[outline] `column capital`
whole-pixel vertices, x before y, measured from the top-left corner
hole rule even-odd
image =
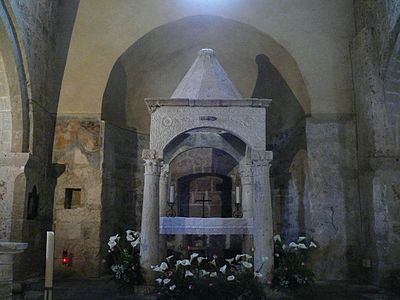
[[[260,150],[253,150],[251,153],[251,161],[253,166],[256,165],[269,165],[269,164],[273,159],[273,153],[272,151]]]
[[[156,150],[150,149],[143,149],[142,154],[142,159],[146,161],[147,160],[160,160],[160,156],[158,152]]]
[[[168,179],[169,173],[169,164],[164,164],[162,163],[161,165],[160,178],[166,180]]]
[[[162,162],[158,155],[156,150],[148,149],[144,149],[142,153],[142,159],[146,162],[144,163],[145,169],[145,175],[160,175]]]

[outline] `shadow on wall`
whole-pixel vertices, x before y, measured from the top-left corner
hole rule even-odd
[[[127,128],[128,126],[126,118],[127,92],[127,76],[124,65],[120,57],[113,67],[104,93],[102,105],[102,112],[101,119],[107,122],[112,123],[123,128]]]
[[[299,97],[298,101],[308,110],[309,100],[301,74],[296,63],[287,51],[268,35],[246,24],[216,16],[201,15],[189,17],[161,26],[149,32],[129,47],[117,60],[110,74],[103,100],[103,120],[111,121],[119,126],[126,128],[134,128],[140,133],[149,133],[150,119],[147,108],[143,100],[147,97],[170,97],[182,78],[188,70],[197,56],[198,51],[203,48],[211,48],[215,50],[219,60],[231,79],[244,97],[249,97],[252,93],[257,76],[257,66],[254,62],[254,58],[261,53],[267,53],[276,67],[283,71],[287,82],[291,84]]]
[[[269,98],[273,100],[268,109],[267,116],[267,148],[271,149],[274,154],[274,158],[271,169],[271,181],[273,198],[274,220],[274,230],[282,234],[284,238],[290,241],[297,239],[299,233],[303,234],[307,229],[305,228],[304,213],[305,209],[304,204],[305,190],[304,170],[298,170],[294,171],[292,166],[297,153],[307,150],[306,142],[305,127],[305,113],[299,102],[280,73],[265,54],[258,54],[255,59],[258,67],[258,74],[252,97],[257,98]],[[297,186],[294,190],[291,186],[293,182],[298,182],[303,183],[302,186]]]

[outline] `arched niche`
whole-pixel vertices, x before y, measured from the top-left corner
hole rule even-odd
[[[142,133],[149,133],[150,116],[143,101],[144,97],[165,97],[171,94],[186,72],[199,50],[205,47],[213,48],[217,52],[223,66],[244,97],[251,97],[254,93],[254,86],[259,76],[259,67],[255,61],[256,57],[261,54],[268,56],[270,61],[280,73],[303,110],[307,115],[310,111],[310,102],[302,76],[296,63],[290,54],[272,38],[251,26],[236,21],[215,16],[203,15],[189,17],[161,26],[149,32],[131,46],[117,59],[111,72],[103,95],[102,110],[102,119],[125,128],[132,128]]]

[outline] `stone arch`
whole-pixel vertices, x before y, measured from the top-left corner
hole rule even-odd
[[[228,174],[240,163],[230,154],[222,150],[214,148],[193,148],[181,153],[177,156],[173,160],[169,162],[169,166],[170,176],[172,179],[176,179],[194,174],[203,173],[211,174],[212,173],[228,176]],[[207,152],[209,155],[207,161],[208,165],[201,168],[200,165],[196,165],[195,161],[198,160],[198,155],[202,153]],[[179,166],[179,174],[174,174],[174,166]],[[218,160],[223,160],[223,164],[218,162]],[[185,165],[185,161],[187,162]]]
[[[181,132],[171,138],[162,149],[163,151],[163,158],[165,162],[170,163],[181,154],[192,149],[201,148],[211,148],[220,150],[230,155],[235,160],[238,162],[245,156],[246,148],[250,144],[234,133],[225,129],[217,128],[202,127],[190,129],[184,132]],[[194,135],[201,135],[200,138],[196,138],[191,139],[190,133],[196,132]],[[218,134],[217,131],[223,131],[223,134]],[[206,136],[201,136],[202,132]]]
[[[258,55],[262,54],[268,57],[272,64],[279,70],[306,114],[310,113],[310,101],[303,78],[295,60],[284,48],[268,35],[249,25],[233,20],[215,16],[205,15],[187,17],[158,27],[146,34],[132,45],[117,59],[111,72],[108,81],[103,97],[102,108],[102,119],[125,128],[133,128],[142,133],[148,133],[150,121],[149,114],[143,101],[144,97],[169,97],[195,58],[198,50],[205,47],[213,48],[217,53],[223,66],[244,97],[250,97],[253,93],[258,74],[255,60]],[[246,47],[238,47],[239,44],[246,44]]]
[[[5,151],[18,152],[28,152],[30,135],[28,92],[28,88],[26,84],[26,78],[19,43],[11,19],[3,7],[0,7],[0,15],[2,22],[0,22],[0,97],[1,101],[0,106],[1,113],[0,124],[0,130],[1,140],[6,142],[0,144],[0,149]]]

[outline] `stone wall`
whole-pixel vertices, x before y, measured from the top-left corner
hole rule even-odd
[[[399,87],[400,61],[399,57],[400,5],[398,1],[390,0],[382,1],[355,1],[357,33],[351,45],[354,83],[356,101],[359,168],[360,190],[360,202],[362,225],[361,242],[365,277],[379,283],[384,283],[391,273],[400,270],[400,266],[395,258],[400,252],[394,243],[400,239],[397,219],[393,213],[398,213],[400,206],[396,192],[398,188],[397,178],[400,167],[400,91]]]
[[[360,223],[358,196],[357,163],[355,138],[355,125],[353,119],[346,117],[339,119],[334,116],[330,118],[315,117],[307,119],[307,125],[306,129],[307,135],[308,163],[309,172],[308,177],[308,189],[304,204],[306,219],[309,223],[305,225],[307,234],[315,240],[319,247],[312,258],[317,278],[327,280],[351,278],[352,274],[356,273],[360,264],[358,241]]]
[[[103,125],[98,119],[86,118],[59,117],[57,121],[53,158],[54,162],[64,166],[65,170],[58,179],[55,191],[54,202],[55,256],[54,268],[56,273],[64,273],[64,267],[61,262],[62,251],[66,250],[73,254],[72,265],[65,269],[69,272],[89,276],[99,276],[100,260],[98,256],[100,251],[100,229],[102,209],[101,197],[102,185],[103,141]],[[70,197],[72,203],[66,203]]]
[[[55,272],[64,273],[65,269],[61,262],[61,256],[63,249],[73,254],[71,265],[66,268],[67,272],[76,276],[98,276],[105,271],[101,261],[107,254],[109,236],[123,233],[127,229],[135,229],[140,230],[142,204],[143,200],[143,178],[144,170],[141,156],[142,150],[148,148],[148,136],[139,134],[134,131],[122,128],[106,122],[100,121],[98,117],[65,115],[59,116],[57,120],[53,159],[54,163],[58,164],[62,174],[58,178],[55,190],[54,205],[55,251]],[[67,202],[70,196],[71,203]]]
[[[52,228],[53,196],[57,171],[52,164],[52,151],[56,113],[58,104],[58,98],[73,22],[64,22],[73,18],[76,11],[76,1],[55,1],[47,0],[33,1],[18,0],[5,2],[1,7],[2,20],[7,31],[15,33],[8,42],[13,46],[9,61],[13,61],[6,72],[9,78],[14,72],[18,72],[18,77],[10,86],[12,100],[11,110],[16,137],[13,133],[12,151],[30,151],[29,161],[21,172],[23,177],[18,176],[13,198],[22,198],[13,203],[18,206],[11,214],[16,221],[12,226],[10,238],[14,240],[28,242],[30,248],[15,262],[17,279],[28,277],[41,274],[44,270],[45,232]],[[28,195],[35,190],[38,196],[37,215],[33,218],[28,219]],[[23,120],[23,127],[17,128],[14,123],[18,112],[29,110]],[[21,143],[15,143],[20,135],[27,139],[21,148]],[[11,160],[9,170],[15,167]],[[18,102],[20,107],[12,106]],[[14,177],[9,183],[13,185]],[[64,7],[68,2],[70,7]],[[1,44],[1,52],[4,44]]]

